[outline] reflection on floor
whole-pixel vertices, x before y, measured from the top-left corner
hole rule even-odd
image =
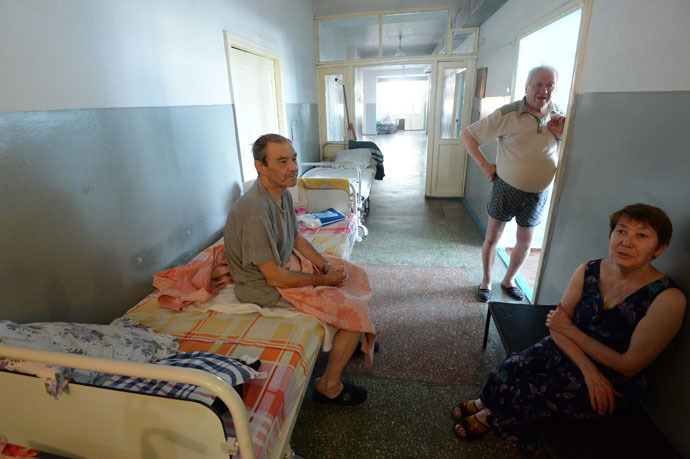
[[[481,260],[482,234],[460,199],[425,199],[426,136],[418,132],[400,131],[394,134],[366,138],[377,143],[384,155],[385,179],[374,182],[371,194],[371,210],[366,222],[370,235],[355,245],[351,260],[365,268],[375,292],[370,307],[381,348],[371,369],[365,368],[362,357],[351,360],[345,370],[344,380],[368,387],[369,395],[367,402],[357,407],[341,408],[313,403],[309,392],[303,403],[292,438],[292,446],[296,454],[305,458],[443,458],[472,457],[511,458],[520,456],[515,450],[490,434],[474,442],[459,441],[453,434],[449,411],[459,401],[476,397],[489,370],[505,357],[497,332],[492,326],[487,350],[482,349],[482,338],[487,305],[476,301],[476,290],[482,277]],[[505,266],[497,261],[495,271],[494,299],[505,300],[498,283],[505,273]],[[324,353],[318,359],[311,383],[323,372],[328,356]]]

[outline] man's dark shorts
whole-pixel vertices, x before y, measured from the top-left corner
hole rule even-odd
[[[487,206],[488,215],[499,221],[507,222],[511,220],[514,216],[518,225],[524,227],[532,227],[536,226],[540,223],[542,214],[548,197],[548,190],[536,193],[524,192],[513,187],[501,179],[496,175],[492,183],[492,189]]]

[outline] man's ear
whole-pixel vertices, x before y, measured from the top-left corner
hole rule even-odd
[[[261,174],[263,170],[266,166],[262,161],[258,160],[254,160],[255,169],[257,170],[258,175],[262,175]]]

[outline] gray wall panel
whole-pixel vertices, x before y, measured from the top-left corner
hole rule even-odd
[[[686,124],[690,118],[690,92],[620,92],[616,93],[590,93],[577,96],[562,185],[538,301],[542,303],[558,302],[573,270],[585,260],[606,257],[608,253],[608,218],[611,213],[630,203],[642,202],[661,207],[668,213],[674,225],[674,234],[669,249],[655,262],[656,266],[678,282],[687,295],[690,291],[690,213],[688,207],[690,167],[689,154],[690,134]],[[659,360],[658,377],[646,404],[666,434],[684,455],[690,455],[690,437],[686,436],[687,415],[690,411],[690,390],[687,385],[690,375],[687,363],[690,344],[687,313],[684,327],[671,345]]]
[[[288,130],[288,137],[292,140],[298,155],[299,162],[314,162],[319,161],[318,112],[317,104],[303,103],[299,104],[295,103],[290,103],[286,105],[286,110]],[[304,172],[300,169],[300,173]]]
[[[239,194],[240,174],[231,105],[186,107],[102,109],[9,113],[0,114],[0,184],[3,198],[0,234],[0,292],[4,300],[0,305],[0,318],[22,322],[42,320],[63,320],[79,322],[107,322],[123,312],[152,290],[152,274],[191,255],[219,237],[230,205]]]

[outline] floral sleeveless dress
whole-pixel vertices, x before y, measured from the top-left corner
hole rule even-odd
[[[585,419],[599,416],[591,409],[588,390],[581,372],[577,366],[559,350],[549,335],[523,352],[510,354],[504,361],[491,371],[480,393],[480,398],[491,413],[488,420],[495,434],[526,452],[535,451],[536,445],[535,421],[552,417],[575,419]],[[604,300],[598,286],[601,260],[594,260],[587,263],[584,278],[583,295],[575,310],[574,324],[585,333],[620,353],[624,353],[628,348],[633,331],[657,295],[668,288],[676,287],[675,283],[666,276],[641,288],[616,305],[604,310]],[[599,370],[623,396],[616,400],[616,411],[639,403],[647,387],[652,366],[629,378],[607,367],[597,364]]]

